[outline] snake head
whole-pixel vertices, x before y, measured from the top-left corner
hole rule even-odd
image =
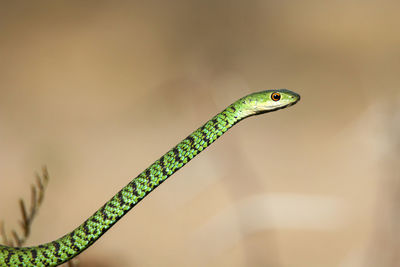
[[[253,93],[242,98],[235,102],[233,105],[241,114],[244,117],[256,115],[281,109],[288,107],[297,103],[300,99],[300,95],[289,90],[285,89],[279,89],[275,90],[267,90]]]

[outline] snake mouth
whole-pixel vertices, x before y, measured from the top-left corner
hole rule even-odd
[[[301,98],[300,95],[293,93],[295,98],[296,98],[296,100],[288,105],[286,106],[288,107],[294,105],[298,102],[299,102]]]

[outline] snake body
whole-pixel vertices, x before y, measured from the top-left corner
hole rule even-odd
[[[0,266],[56,266],[73,258],[89,247],[140,201],[169,177],[181,168],[198,154],[206,148],[236,123],[247,117],[284,108],[294,104],[300,99],[300,95],[285,89],[279,90],[267,90],[251,94],[236,101],[211,119],[170,150],[131,181],[91,216],[73,231],[54,241],[33,247],[25,247],[17,248],[0,245]]]

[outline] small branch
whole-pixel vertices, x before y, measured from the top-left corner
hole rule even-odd
[[[22,218],[20,224],[23,233],[21,237],[15,229],[11,230],[11,238],[8,238],[7,234],[5,230],[5,224],[1,221],[0,228],[0,234],[2,238],[2,243],[8,246],[15,246],[19,247],[24,245],[30,234],[33,221],[36,216],[44,198],[45,192],[49,179],[47,168],[43,166],[42,170],[42,174],[40,175],[36,173],[36,184],[31,185],[31,203],[29,212],[27,211],[25,203],[23,199],[19,199],[19,204],[21,212]]]

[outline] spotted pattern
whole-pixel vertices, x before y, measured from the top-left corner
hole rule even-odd
[[[174,147],[140,174],[124,187],[90,217],[78,227],[70,233],[52,242],[34,247],[14,248],[0,245],[0,266],[55,266],[69,260],[82,252],[97,240],[131,209],[152,191],[212,143],[230,128],[239,121],[253,114],[246,112],[247,104],[251,102],[251,97],[258,96],[253,94],[239,100],[214,117]],[[267,100],[273,91],[264,91],[257,94],[268,94]],[[256,104],[261,100],[255,99]],[[291,91],[282,91],[282,93],[287,93]],[[260,113],[266,112],[260,109]],[[284,108],[279,106],[277,109]]]

